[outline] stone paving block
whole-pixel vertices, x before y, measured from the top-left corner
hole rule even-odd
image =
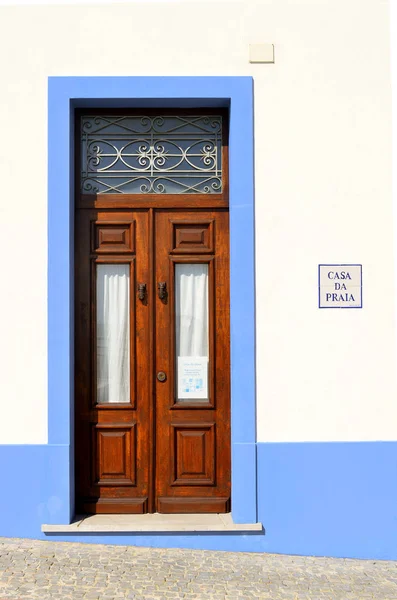
[[[52,542],[0,538],[0,600],[115,600],[119,599],[142,600],[244,600],[253,599],[292,600],[397,600],[397,562],[283,556],[266,554],[213,552],[167,549],[160,549]]]

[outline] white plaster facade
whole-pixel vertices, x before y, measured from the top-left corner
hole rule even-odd
[[[392,109],[391,46],[397,56],[396,44],[390,45],[390,6],[385,0],[247,0],[243,2],[176,2],[82,3],[0,6],[0,133],[0,169],[2,173],[0,235],[3,289],[0,303],[1,359],[0,398],[0,444],[44,444],[47,438],[47,77],[62,75],[253,75],[255,90],[255,150],[257,354],[257,433],[259,442],[396,440],[397,403],[396,382],[395,278],[392,185]],[[362,263],[363,267],[363,309],[351,310],[318,310],[317,269],[319,263]],[[250,64],[248,50],[251,43],[272,43],[275,47],[275,64]]]

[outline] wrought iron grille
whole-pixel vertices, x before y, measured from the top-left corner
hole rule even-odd
[[[220,193],[222,189],[222,117],[218,115],[170,116],[165,115],[151,116],[138,115],[124,116],[102,115],[98,116],[81,116],[81,191],[86,194],[99,193],[122,193],[137,194],[148,193],[169,194]]]

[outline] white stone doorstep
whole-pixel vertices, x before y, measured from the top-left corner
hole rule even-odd
[[[42,524],[41,531],[45,533],[67,533],[74,532],[78,533],[89,532],[160,532],[164,531],[173,532],[186,532],[215,531],[219,532],[258,531],[263,531],[262,523],[248,524],[234,524],[230,514],[156,514],[132,515],[117,514],[119,515],[106,514],[83,516],[79,516],[70,524]]]

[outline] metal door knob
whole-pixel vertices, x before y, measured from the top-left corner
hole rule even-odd
[[[160,370],[157,374],[157,378],[159,382],[163,382],[165,381],[167,377],[165,372],[161,371]]]

